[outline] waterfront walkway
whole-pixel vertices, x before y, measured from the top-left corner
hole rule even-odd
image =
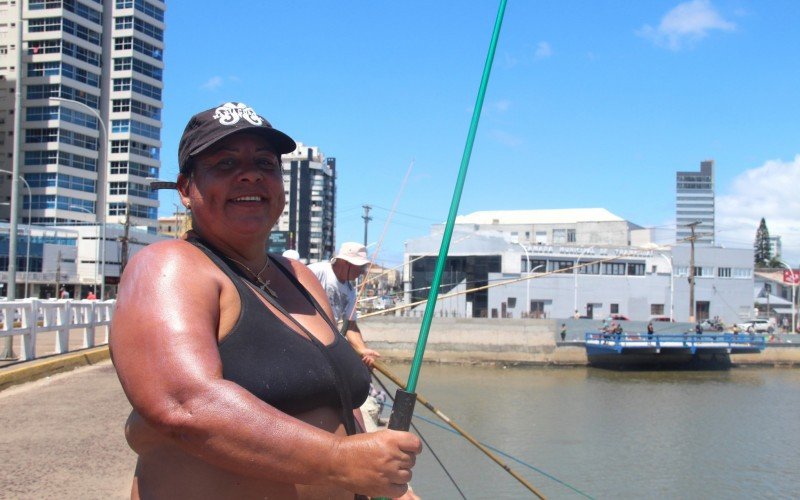
[[[131,408],[122,391],[111,363],[107,361],[9,388],[0,393],[0,454],[3,458],[3,470],[0,474],[0,498],[27,499],[56,498],[105,499],[118,499],[129,498],[129,490],[136,459],[125,440],[122,428]],[[81,350],[58,358],[80,357]],[[12,366],[0,369],[4,372],[16,368]],[[24,364],[41,363],[35,360]]]

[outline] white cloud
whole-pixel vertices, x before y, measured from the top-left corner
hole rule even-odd
[[[538,60],[538,59],[542,59],[549,58],[553,53],[551,46],[548,42],[541,41],[537,45],[537,47],[534,53],[534,58]]]
[[[508,52],[504,52],[502,62],[504,69],[510,69],[515,67],[519,64],[519,60],[512,54]]]
[[[502,145],[512,147],[516,147],[524,143],[523,139],[519,137],[504,131],[496,129],[490,131],[490,134],[493,139]]]
[[[771,160],[756,168],[746,171],[735,178],[728,193],[716,197],[716,223],[717,243],[733,247],[746,247],[752,245],[761,218],[764,217],[771,236],[781,236],[783,259],[793,266],[800,264],[800,197],[797,192],[800,187],[800,153],[792,161]]]
[[[501,99],[501,100],[494,102],[493,105],[494,110],[498,112],[503,113],[509,110],[511,105],[511,101],[506,99]]]
[[[223,83],[223,78],[219,76],[214,76],[208,80],[200,86],[201,89],[206,90],[215,90],[221,87]]]
[[[736,29],[735,23],[727,21],[716,11],[709,0],[692,0],[680,4],[665,14],[656,28],[646,24],[635,33],[652,41],[656,44],[674,50],[678,50],[705,37],[713,30],[732,31]]]

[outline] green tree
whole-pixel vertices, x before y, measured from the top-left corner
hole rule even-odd
[[[772,259],[769,236],[769,232],[764,218],[762,218],[756,233],[754,244],[754,261],[755,267],[768,267]]]

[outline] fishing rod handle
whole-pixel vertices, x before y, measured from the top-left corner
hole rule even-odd
[[[393,406],[388,425],[389,430],[409,431],[416,401],[416,393],[406,391],[402,389],[398,388],[395,395]]]

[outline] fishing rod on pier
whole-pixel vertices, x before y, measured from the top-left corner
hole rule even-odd
[[[398,389],[395,395],[394,404],[389,421],[389,429],[407,431],[410,427],[416,400],[415,392],[429,331],[433,317],[438,292],[452,236],[459,204],[465,181],[483,103],[505,11],[507,0],[501,0],[497,14],[494,27],[468,134],[445,227],[432,283],[431,291],[422,322],[408,381],[404,389]]]
[[[466,497],[456,481],[433,448],[427,440],[422,434],[418,427],[412,422],[411,427],[430,452],[445,474],[463,499],[466,499]],[[378,383],[387,396],[393,403],[393,399],[389,393],[389,390],[381,379],[372,372],[372,379]]]

